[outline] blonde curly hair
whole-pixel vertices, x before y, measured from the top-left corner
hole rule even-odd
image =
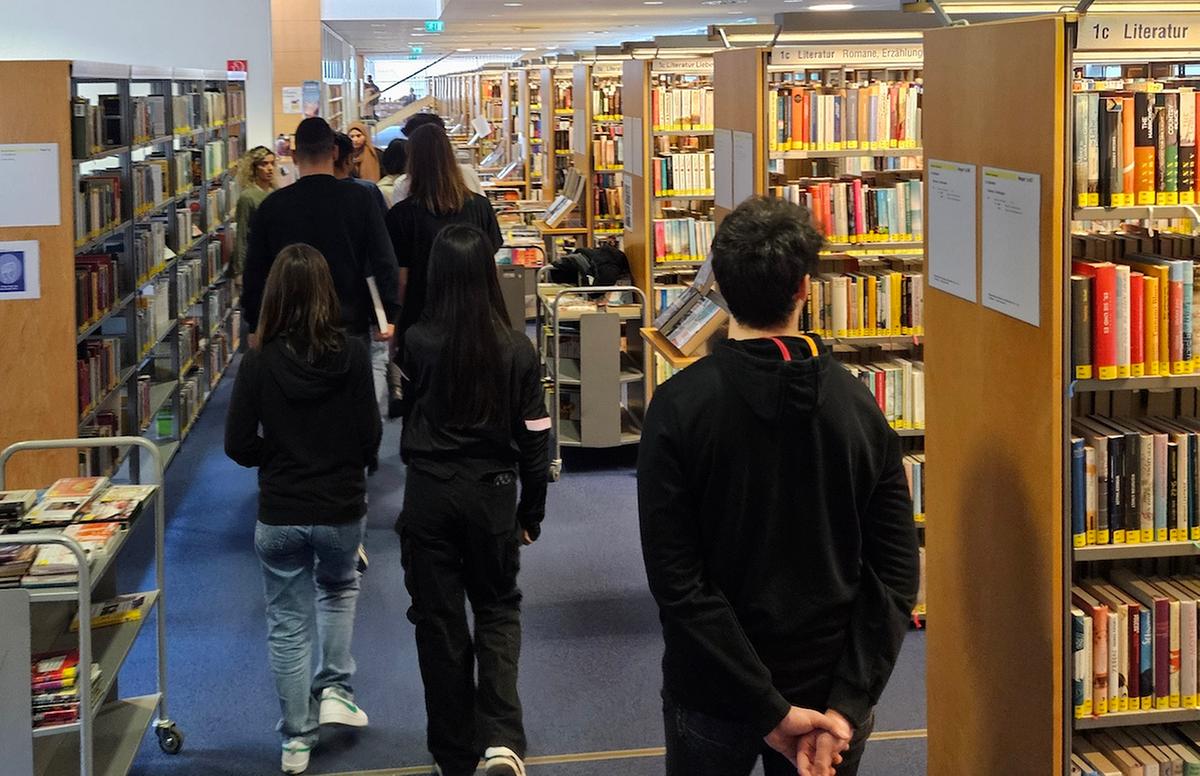
[[[274,151],[261,145],[250,150],[241,157],[236,178],[241,189],[245,190],[255,182],[257,166],[267,158],[275,156]]]

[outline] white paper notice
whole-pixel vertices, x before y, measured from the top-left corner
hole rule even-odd
[[[282,111],[285,114],[302,114],[302,87],[298,86],[290,87],[281,87]]]
[[[644,146],[643,137],[643,125],[641,117],[625,116],[624,121],[623,136],[626,142],[624,146],[625,150],[624,171],[632,175],[643,176],[642,151]]]
[[[725,129],[716,129],[714,133],[714,172],[715,204],[720,207],[732,209],[734,205],[733,200],[733,140],[732,131]]]
[[[927,164],[929,180],[928,247],[929,281],[931,287],[950,293],[972,302],[977,302],[976,239],[976,165],[930,159]]]
[[[751,132],[733,131],[732,180],[732,206],[734,207],[754,195],[754,180],[755,176],[754,155],[754,136]]]
[[[982,260],[982,303],[987,307],[1036,326],[1040,326],[1040,174],[983,167]]]
[[[56,226],[61,223],[60,194],[59,150],[57,144],[0,144],[0,227],[41,226]]]
[[[0,302],[10,300],[27,300],[40,298],[40,266],[39,243],[35,241],[0,242]]]

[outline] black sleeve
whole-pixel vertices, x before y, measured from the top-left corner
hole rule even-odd
[[[366,248],[369,265],[368,273],[375,277],[386,316],[391,323],[398,320],[400,307],[399,298],[399,269],[395,252],[384,221],[384,214],[373,204],[366,209],[367,225],[367,244]],[[377,187],[373,187],[376,194],[382,197]]]
[[[377,462],[382,436],[382,423],[379,408],[375,396],[373,376],[369,353],[365,345],[357,339],[352,338],[347,340],[347,346],[353,348],[352,356],[352,371],[354,383],[352,388],[353,402],[359,413],[357,419],[364,466],[373,467]]]
[[[858,594],[855,600],[844,651],[834,674],[828,705],[840,712],[858,728],[878,701],[892,672],[906,633],[919,584],[919,551],[911,501],[897,435],[889,430],[882,474],[869,500],[862,527],[863,553]]]
[[[491,243],[492,253],[496,253],[503,246],[503,240],[497,217],[494,209],[486,198],[479,195],[475,195],[482,201],[482,216],[483,222],[481,226]]]
[[[263,293],[267,277],[274,258],[271,254],[269,237],[264,212],[269,209],[265,200],[252,216],[243,277],[243,287],[241,301],[244,317],[250,332],[254,332],[257,328]]]
[[[713,695],[727,701],[729,717],[750,724],[758,735],[767,735],[786,715],[791,705],[773,685],[772,676],[744,632],[728,599],[706,580],[701,535],[689,497],[682,453],[688,447],[668,393],[657,393],[647,412],[641,439],[638,463],[638,503],[643,555],[650,587],[660,609],[664,629],[684,644],[688,653],[697,657],[697,672]]]
[[[386,220],[386,227],[399,268],[407,268],[411,266],[411,240],[406,208],[397,203],[388,213]]]
[[[521,335],[514,358],[518,384],[517,409],[513,432],[520,452],[519,462],[521,485],[517,514],[520,524],[534,540],[539,537],[544,516],[549,470],[549,434],[551,423],[547,410],[539,362],[531,344]]]
[[[252,349],[247,351],[240,365],[233,388],[230,405],[227,415],[225,433],[225,451],[228,457],[243,467],[255,467],[261,464],[264,439],[258,432],[261,416],[259,402],[259,384],[260,378],[259,363],[260,353]]]

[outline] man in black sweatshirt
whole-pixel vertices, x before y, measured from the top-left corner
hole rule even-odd
[[[663,694],[668,776],[746,776],[761,754],[766,774],[854,775],[873,724],[873,709],[894,667],[918,588],[918,546],[899,442],[867,390],[844,369],[815,335],[799,335],[799,317],[822,242],[805,209],[779,200],[756,198],[741,205],[721,223],[712,246],[714,275],[731,313],[730,339],[656,391],[644,424],[638,468],[639,508],[644,558],[652,592],[659,604],[665,642]]]
[[[399,267],[378,205],[372,192],[351,181],[338,180],[334,174],[336,153],[334,132],[324,119],[314,117],[303,120],[297,128],[294,158],[301,177],[295,183],[271,193],[257,210],[250,226],[241,306],[250,332],[256,331],[265,282],[275,257],[282,248],[293,243],[306,243],[320,250],[329,264],[347,332],[369,342],[371,338],[383,342],[390,340],[394,327],[390,322],[387,331],[370,333],[376,318],[366,279],[374,275],[388,321],[395,322],[399,313],[398,288]],[[385,377],[386,357],[375,368],[376,389]]]

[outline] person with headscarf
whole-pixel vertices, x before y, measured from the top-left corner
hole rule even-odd
[[[353,164],[353,177],[375,182],[382,176],[380,154],[371,141],[369,130],[362,122],[355,122],[350,125],[348,133],[354,145]]]

